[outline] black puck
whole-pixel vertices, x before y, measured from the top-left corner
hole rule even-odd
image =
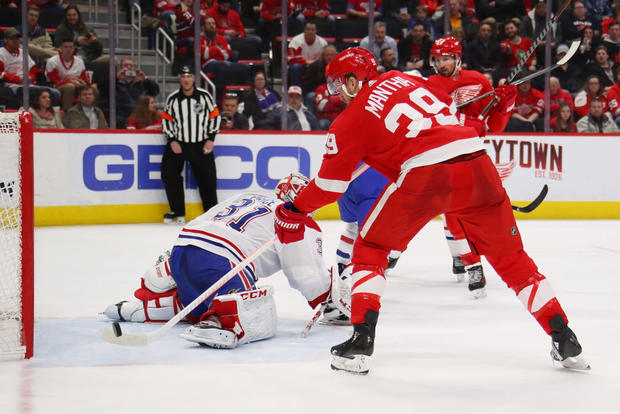
[[[116,337],[120,337],[122,334],[121,328],[119,323],[117,322],[113,322],[113,330]]]

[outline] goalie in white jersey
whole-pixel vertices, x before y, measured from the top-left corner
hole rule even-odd
[[[181,231],[171,252],[160,257],[154,268],[148,269],[142,279],[142,287],[135,292],[136,301],[124,301],[108,306],[104,313],[112,320],[138,322],[155,322],[166,321],[210,287],[248,255],[274,236],[274,210],[283,201],[256,194],[244,193],[218,204],[186,225]],[[312,308],[331,298],[331,277],[322,257],[322,233],[315,221],[309,218],[305,237],[297,243],[282,244],[278,241],[189,314],[187,320],[192,323],[199,323],[187,329],[182,336],[191,341],[218,348],[232,348],[238,344],[269,338],[275,334],[277,321],[271,287],[257,288],[254,282],[282,270],[291,286],[301,292]],[[296,184],[284,179],[276,189],[276,193],[284,201],[292,200],[308,180],[304,176]],[[346,314],[349,308],[340,306]]]

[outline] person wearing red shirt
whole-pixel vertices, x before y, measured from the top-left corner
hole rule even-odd
[[[250,50],[255,52],[260,51],[262,40],[259,36],[253,34],[247,35],[244,26],[238,13],[230,7],[231,0],[221,0],[214,4],[213,7],[206,12],[206,16],[213,17],[216,24],[218,34],[224,36],[231,44],[234,50],[240,49],[245,50]],[[234,56],[232,61],[236,61],[236,56]]]
[[[544,112],[544,97],[543,93],[531,87],[531,81],[527,80],[517,86],[518,92],[515,102],[513,112],[505,130],[511,132],[523,132],[544,131],[543,119],[538,117]],[[522,73],[517,79],[526,75]]]
[[[607,100],[604,96],[604,92],[599,77],[596,75],[590,75],[585,80],[583,88],[575,95],[574,104],[576,119],[580,119],[588,114],[591,100],[596,97],[598,99],[602,101],[604,108],[604,112],[606,112],[608,107]]]
[[[274,226],[279,243],[285,244],[303,241],[308,214],[325,205],[335,201],[345,192],[361,160],[391,180],[365,219],[355,242],[352,259],[351,322],[354,332],[350,339],[331,348],[331,369],[367,375],[369,361],[374,349],[375,331],[386,281],[385,274],[390,250],[403,251],[415,235],[438,214],[449,213],[458,216],[479,253],[484,255],[502,279],[512,290],[552,340],[552,358],[568,368],[590,369],[575,335],[568,326],[568,320],[548,281],[525,251],[509,200],[498,173],[475,128],[460,125],[452,98],[423,79],[394,71],[378,76],[376,58],[369,52],[360,48],[349,48],[338,55],[329,66],[327,87],[349,105],[332,124],[327,135],[324,157],[318,173],[293,202],[284,203],[276,208]]]
[[[607,98],[608,109],[617,123],[620,118],[620,64],[616,64],[613,69],[614,79],[617,81],[608,89],[606,98]]]
[[[569,104],[574,111],[574,106],[572,98],[570,94],[565,90],[561,86],[558,78],[551,75],[549,84],[550,92],[550,113],[553,114],[556,112],[561,102],[565,102]]]
[[[348,0],[347,4],[346,13],[349,18],[358,19],[363,19],[369,17],[369,2],[366,0]],[[375,7],[374,14],[374,18],[381,17],[382,13],[382,0],[376,0],[374,3]]]
[[[315,102],[316,114],[321,130],[327,130],[335,118],[346,108],[346,104],[337,96],[330,95],[326,83],[318,86],[315,92]]]
[[[504,33],[507,38],[500,43],[500,53],[501,61],[500,70],[502,74],[502,77],[515,67],[527,50],[531,47],[532,43],[530,39],[518,35],[518,28],[514,21],[509,20],[504,23]],[[534,52],[526,61],[524,67],[532,71],[536,69],[536,53]]]
[[[278,35],[283,14],[280,0],[264,0],[260,2],[260,15],[256,29],[257,29],[257,34],[266,40],[272,37],[272,35]],[[295,8],[295,2],[292,0],[287,1],[287,9],[283,16],[289,16]]]

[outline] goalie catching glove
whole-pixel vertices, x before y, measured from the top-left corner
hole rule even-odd
[[[239,344],[243,344],[273,337],[277,328],[277,316],[275,304],[273,297],[273,289],[269,286],[254,290],[217,296],[213,299],[211,309],[200,317],[201,322],[190,327],[180,336],[185,339],[208,347],[230,349],[234,348]]]

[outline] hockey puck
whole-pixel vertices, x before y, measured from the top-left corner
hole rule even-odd
[[[116,337],[120,337],[122,334],[121,328],[119,323],[117,322],[113,322],[113,330]]]

